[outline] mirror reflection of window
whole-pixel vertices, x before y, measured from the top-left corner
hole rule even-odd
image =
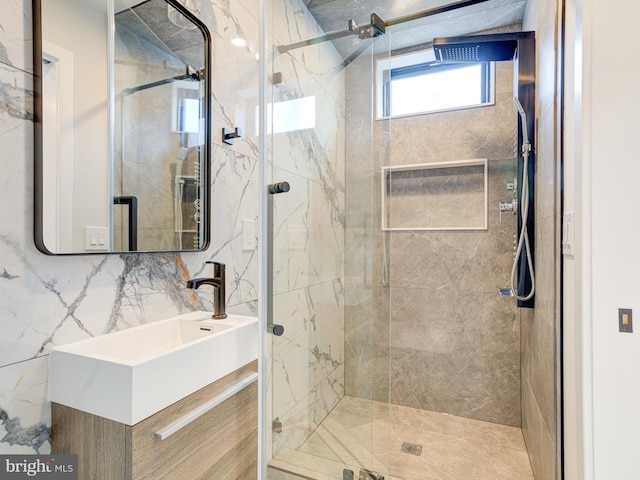
[[[199,133],[201,113],[200,90],[199,85],[191,81],[181,81],[173,83],[173,89],[172,94],[173,98],[172,105],[172,131],[183,133],[191,133],[195,134]]]

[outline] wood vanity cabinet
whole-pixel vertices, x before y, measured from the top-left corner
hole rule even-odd
[[[130,426],[90,414],[56,403],[52,403],[52,454],[78,454],[78,479],[85,480],[257,480],[258,400],[257,382],[252,383],[163,440],[157,438],[156,433],[214,398],[257,370],[257,362],[253,362],[134,425]]]

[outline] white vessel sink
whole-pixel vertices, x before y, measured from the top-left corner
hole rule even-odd
[[[229,315],[225,320],[212,320],[210,312],[198,311],[54,348],[49,355],[49,400],[58,403],[129,425],[133,425],[256,359],[258,352],[258,322],[256,317]]]

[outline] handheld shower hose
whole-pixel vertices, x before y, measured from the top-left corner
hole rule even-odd
[[[529,156],[532,148],[528,137],[526,113],[517,97],[514,97],[514,104],[519,114],[522,125],[523,139],[522,151],[523,157],[523,167],[522,184],[520,204],[522,206],[521,215],[521,226],[512,268],[510,280],[510,286],[514,296],[517,300],[524,301],[530,300],[533,296],[535,292],[535,279],[534,270],[530,248],[527,225],[529,210],[529,202],[530,198],[528,176]],[[527,262],[529,275],[531,282],[531,290],[525,294],[520,294],[515,286],[517,266],[523,253],[523,246]]]

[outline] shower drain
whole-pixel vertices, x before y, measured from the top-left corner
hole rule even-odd
[[[404,454],[405,453],[417,456],[421,456],[422,451],[423,447],[422,445],[406,442],[403,442],[401,450]]]

